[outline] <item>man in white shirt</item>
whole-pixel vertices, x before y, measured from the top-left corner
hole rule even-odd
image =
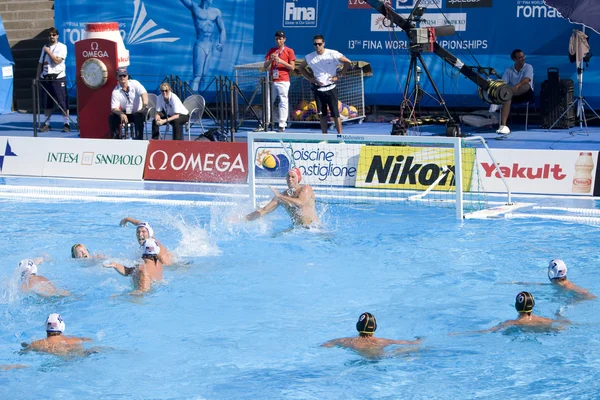
[[[143,130],[148,104],[148,97],[147,92],[141,83],[136,80],[130,79],[126,68],[122,67],[117,69],[117,76],[118,84],[112,92],[111,101],[111,113],[108,120],[111,134],[113,139],[117,138],[121,138],[121,125],[127,126],[129,123],[133,123],[135,128],[135,139],[139,140],[143,140]]]
[[[44,46],[41,53],[36,73],[38,78],[45,89],[44,94],[46,99],[45,104],[45,119],[44,123],[40,129],[40,132],[46,132],[50,131],[50,120],[54,108],[55,102],[64,110],[63,115],[63,127],[62,132],[70,132],[68,103],[65,68],[65,60],[67,56],[67,46],[58,41],[59,33],[55,27],[48,28],[49,43]]]
[[[513,86],[513,98],[502,105],[501,118],[501,124],[497,132],[499,134],[510,134],[510,130],[507,125],[507,122],[512,102],[516,104],[525,102],[533,98],[533,67],[529,64],[525,63],[525,56],[521,49],[515,49],[511,54],[511,58],[516,64],[506,69],[503,75],[502,80]],[[499,106],[492,105],[489,110],[494,113]]]
[[[152,126],[152,139],[159,139],[159,127],[167,123],[171,124],[173,131],[173,140],[183,140],[182,129],[182,125],[188,122],[189,118],[188,111],[176,94],[172,93],[171,86],[167,83],[162,83],[160,86],[161,95],[157,98],[156,113]]]
[[[338,93],[336,85],[346,72],[352,62],[342,54],[335,50],[325,49],[325,43],[323,35],[317,34],[313,39],[313,44],[317,50],[307,55],[299,67],[300,73],[308,80],[312,83],[317,109],[320,119],[320,124],[322,133],[326,134],[328,126],[328,108],[335,125],[338,134],[342,134],[342,125],[338,105]],[[339,64],[343,64],[343,68],[338,72],[337,68]],[[310,67],[312,74],[306,68]]]

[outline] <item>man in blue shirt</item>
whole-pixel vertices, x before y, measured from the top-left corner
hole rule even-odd
[[[506,69],[503,75],[502,80],[513,86],[513,98],[502,105],[501,116],[501,124],[497,132],[499,134],[510,134],[510,130],[507,125],[507,120],[510,113],[511,103],[521,103],[526,101],[533,97],[533,67],[529,64],[525,63],[525,56],[522,50],[516,49],[511,52],[511,58],[516,64]],[[490,111],[496,111],[497,107],[493,107]]]

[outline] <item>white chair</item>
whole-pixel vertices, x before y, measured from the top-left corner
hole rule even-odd
[[[154,120],[156,112],[156,108],[157,100],[158,98],[156,94],[148,93],[148,106],[147,113],[145,119],[144,125],[145,135],[147,137],[148,132],[147,125],[148,120],[152,123]]]
[[[183,104],[188,111],[189,119],[185,126],[187,130],[188,134],[188,141],[192,140],[191,139],[191,128],[194,123],[199,122],[202,130],[202,134],[204,134],[204,130],[202,122],[202,118],[205,108],[205,99],[200,95],[191,95],[184,100]]]

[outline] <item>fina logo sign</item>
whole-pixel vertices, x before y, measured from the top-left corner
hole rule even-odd
[[[298,27],[302,28],[307,27],[313,28],[317,26],[318,0],[284,0],[283,7],[283,22],[281,26],[291,28]]]

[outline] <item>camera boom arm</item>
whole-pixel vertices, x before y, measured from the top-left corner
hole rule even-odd
[[[432,44],[433,48],[433,53],[452,66],[457,68],[461,74],[476,84],[479,88],[478,92],[481,99],[492,104],[502,104],[511,99],[513,95],[512,87],[506,83],[500,80],[493,81],[482,78],[479,73],[475,72],[474,68],[466,65],[459,59],[442,47],[436,41]],[[403,30],[409,38],[411,49],[418,49],[413,51],[419,51],[420,45],[413,42],[414,35],[410,34],[418,28],[407,19],[399,15],[392,7],[381,0],[365,0],[369,5],[386,17]]]

